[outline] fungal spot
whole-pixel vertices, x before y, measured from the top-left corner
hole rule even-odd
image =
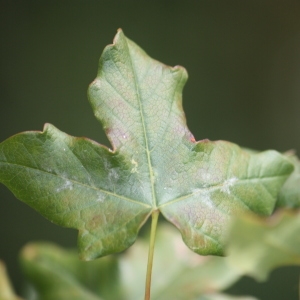
[[[224,182],[222,187],[221,190],[221,191],[225,193],[230,194],[230,186],[231,188],[234,184],[238,179],[239,178],[233,177],[229,179]]]
[[[96,202],[98,202],[102,203],[104,201],[105,197],[102,193],[98,193],[97,196],[98,196],[96,200]]]
[[[131,173],[138,173],[137,166],[138,168],[138,163],[132,158],[131,162],[133,166],[132,170],[131,168]]]
[[[65,182],[65,184],[64,184],[60,187],[56,189],[56,192],[60,192],[64,190],[72,190],[73,188],[73,183],[71,181],[67,180]]]

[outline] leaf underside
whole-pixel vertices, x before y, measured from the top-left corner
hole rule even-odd
[[[119,30],[112,45],[106,47],[100,59],[97,77],[89,87],[89,98],[96,117],[102,124],[111,143],[112,150],[88,139],[72,137],[60,131],[52,125],[46,123],[43,132],[27,132],[16,135],[0,144],[0,179],[14,194],[54,223],[79,230],[78,240],[80,256],[87,260],[126,249],[135,241],[139,230],[154,210],[158,210],[179,229],[186,244],[196,253],[222,255],[226,229],[232,215],[247,211],[268,215],[272,213],[279,189],[293,169],[293,165],[283,156],[274,150],[253,154],[229,142],[204,140],[196,142],[186,125],[182,104],[182,90],[187,78],[187,72],[180,66],[170,67],[152,59],[146,53]]]

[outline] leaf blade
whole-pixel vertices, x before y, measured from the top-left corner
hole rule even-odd
[[[16,135],[2,143],[0,149],[0,178],[15,194],[18,198],[30,205],[51,221],[63,226],[79,229],[79,248],[82,259],[91,259],[101,255],[122,250],[130,246],[134,241],[141,223],[147,219],[151,206],[137,200],[126,197],[126,186],[120,183],[125,180],[115,176],[114,168],[123,168],[126,175],[126,182],[134,181],[134,175],[126,171],[126,165],[120,165],[114,155],[104,148],[89,140],[83,138],[79,139],[71,137],[61,132],[51,125],[47,125],[42,133],[32,132]],[[102,243],[111,244],[109,250],[102,246],[100,236],[102,236]],[[119,231],[113,220],[117,218],[120,224]],[[135,230],[125,232],[127,227],[135,226]],[[109,168],[109,173],[102,174]],[[125,240],[120,237],[126,236]],[[139,195],[135,190],[135,195]]]
[[[270,215],[274,208],[277,195],[281,186],[291,172],[291,165],[278,153],[274,151],[268,151],[257,154],[251,154],[242,150],[238,146],[231,143],[220,141],[215,142],[205,141],[197,144],[206,156],[205,160],[193,160],[195,173],[192,192],[179,199],[185,200],[162,205],[161,210],[165,217],[181,231],[185,242],[191,249],[203,255],[210,254],[223,255],[226,229],[231,221],[231,216],[243,212],[250,211],[264,215]],[[175,185],[182,187],[183,183]],[[223,159],[226,163],[222,163]]]
[[[89,87],[89,98],[97,118],[103,125],[114,148],[130,158],[136,168],[132,168],[141,175],[141,181],[145,181],[144,175],[149,183],[147,189],[149,196],[148,200],[154,208],[157,206],[158,198],[156,190],[154,186],[156,167],[160,162],[155,148],[169,126],[166,120],[170,122],[171,110],[176,111],[180,118],[185,119],[181,107],[181,92],[187,77],[185,69],[181,67],[168,67],[152,59],[137,45],[125,37],[122,31],[118,31],[113,44],[106,47],[100,59],[99,72],[95,81]],[[118,87],[113,87],[106,92],[107,87],[106,83],[112,81],[106,77],[112,77]],[[111,96],[112,90],[117,90],[122,97]],[[123,83],[124,78],[128,78],[125,88]],[[120,67],[110,69],[112,64]],[[124,106],[128,101],[130,98],[130,106]],[[101,107],[106,105],[108,106],[105,111]],[[114,110],[118,110],[118,114],[113,114]],[[178,108],[174,107],[173,103],[177,104]],[[173,134],[173,141],[177,136]],[[187,128],[181,130],[188,132]]]

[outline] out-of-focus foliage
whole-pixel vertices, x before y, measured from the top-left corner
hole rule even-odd
[[[143,299],[148,245],[148,236],[138,240],[131,248],[121,255],[104,257],[90,262],[85,262],[78,260],[77,253],[72,250],[65,250],[52,244],[44,243],[29,244],[22,249],[21,258],[22,266],[25,276],[31,284],[39,300],[62,299],[112,300],[117,299],[124,300]],[[202,257],[189,250],[183,242],[178,231],[172,226],[164,224],[158,229],[153,270],[152,295],[151,299],[156,300],[168,299],[185,300],[200,299],[224,299],[228,300],[245,299],[218,294],[219,291],[223,290],[238,280],[240,276],[228,263],[224,257]]]
[[[158,228],[153,271],[152,300],[174,299],[181,300],[252,300],[252,297],[240,297],[222,294],[222,292],[236,282],[242,275],[250,275],[259,280],[266,279],[270,271],[279,266],[300,263],[299,234],[299,213],[287,211],[282,211],[274,216],[264,219],[260,219],[256,216],[244,216],[234,222],[229,233],[228,257],[200,256],[189,250],[183,242],[177,230],[166,223]],[[29,292],[24,299],[31,300],[65,299],[110,300],[118,299],[123,300],[142,299],[143,295],[148,245],[148,236],[137,240],[134,246],[125,252],[119,255],[105,257],[89,262],[85,262],[78,260],[77,252],[73,250],[65,250],[50,243],[32,243],[25,246],[21,253],[21,264],[25,277],[30,284]],[[10,296],[2,300],[19,300],[12,291],[2,268],[0,276],[1,296],[5,293]]]
[[[17,296],[14,292],[7,274],[5,266],[3,262],[1,260],[0,263],[0,300],[23,300]]]
[[[271,217],[263,219],[253,215],[245,215],[238,218],[233,222],[229,235],[227,251],[230,264],[238,271],[242,274],[250,275],[254,277],[258,280],[265,280],[270,272],[277,267],[287,265],[300,265],[300,211],[295,211],[281,210]]]

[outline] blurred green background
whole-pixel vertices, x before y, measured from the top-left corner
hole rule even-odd
[[[42,130],[44,122],[52,123],[61,130],[75,136],[86,136],[104,144],[108,143],[99,124],[94,117],[86,96],[87,85],[96,77],[98,60],[104,47],[112,41],[117,29],[121,27],[127,36],[144,48],[149,55],[169,65],[183,65],[188,70],[189,80],[184,91],[184,105],[189,127],[197,139],[208,138],[212,140],[222,139],[231,141],[247,147],[262,150],[272,148],[282,151],[293,149],[300,151],[300,0],[196,1],[87,1],[2,1],[0,3],[0,59],[1,65],[0,142],[16,133],[27,130]],[[76,246],[76,231],[59,227],[45,220],[34,211],[16,199],[2,184],[0,190],[0,258],[6,262],[10,274],[19,292],[21,288],[21,275],[16,259],[19,249],[27,242],[33,240],[50,240],[65,246]],[[274,299],[297,299],[300,267],[280,268],[273,272],[268,283],[260,284],[246,277],[231,289],[232,293],[254,295],[263,300]]]

